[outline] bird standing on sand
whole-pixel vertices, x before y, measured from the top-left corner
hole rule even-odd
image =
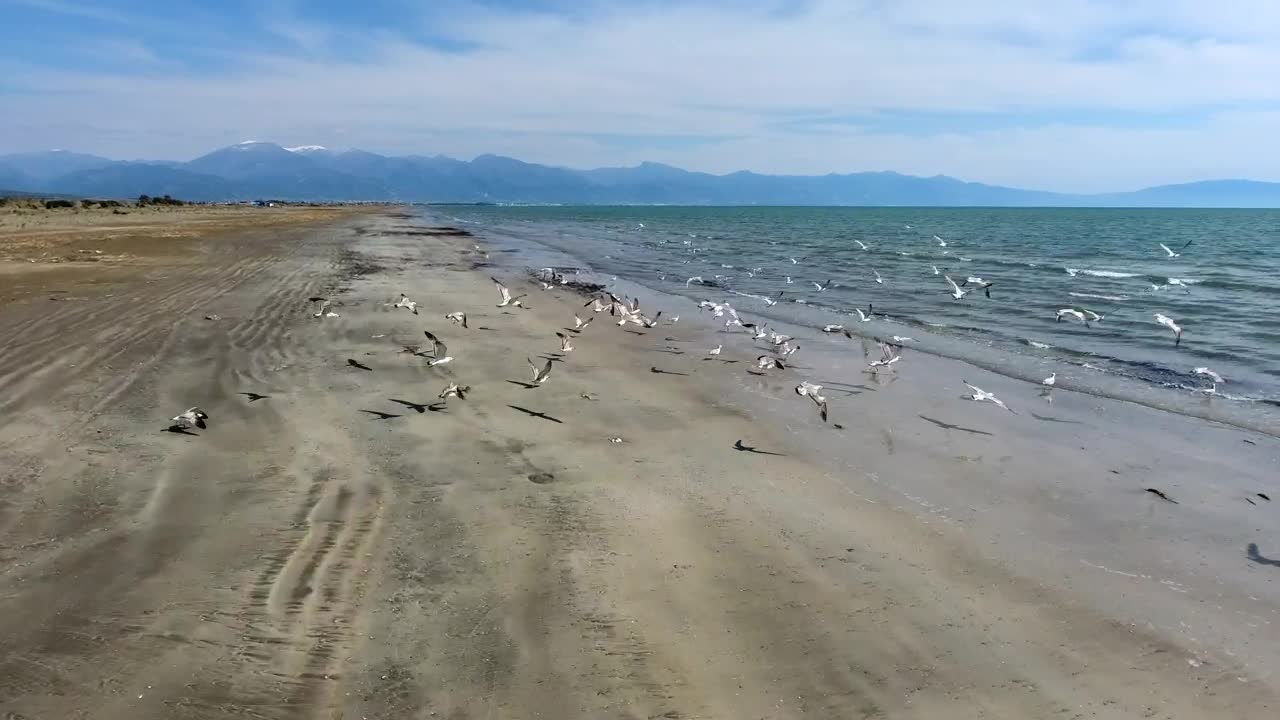
[[[533,385],[540,385],[546,382],[553,367],[553,362],[549,359],[544,366],[540,369],[533,363],[531,359],[526,358],[528,364],[531,369],[533,376]]]
[[[445,315],[445,318],[461,325],[464,329],[468,328],[467,317],[464,312],[453,312]]]
[[[1177,324],[1173,319],[1160,313],[1155,313],[1154,317],[1157,322],[1173,331],[1175,335],[1175,348],[1180,344],[1181,336],[1183,332],[1183,328]]]
[[[972,392],[972,394],[964,396],[966,399],[977,402],[990,402],[1012,413],[1013,411],[1002,401],[992,393],[981,389],[962,380],[962,381]]]
[[[320,299],[319,304],[318,311],[312,315],[314,318],[335,317],[340,316],[335,312],[329,310],[330,304],[328,300]]]
[[[1041,384],[1044,386],[1052,388],[1056,385],[1056,371],[1042,381]]]
[[[1209,378],[1212,383],[1212,387],[1203,391],[1210,394],[1216,394],[1218,384],[1226,383],[1226,380],[1218,373],[1207,367],[1198,367],[1193,370],[1196,375]]]
[[[710,350],[709,349],[707,354],[711,356],[717,356],[721,354],[723,345],[719,345],[715,348]]]
[[[191,407],[186,411],[171,419],[173,423],[172,427],[180,429],[188,429],[193,427],[204,429],[207,427],[206,422],[209,416],[197,407]]]

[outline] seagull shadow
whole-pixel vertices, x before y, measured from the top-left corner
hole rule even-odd
[[[1085,424],[1079,421],[1067,420],[1049,416],[1043,416],[1033,412],[1029,414],[1036,420],[1064,424]]]
[[[648,348],[646,350],[674,355],[682,355],[686,352],[677,350],[670,349]]]
[[[375,416],[375,419],[385,420],[402,417],[401,415],[372,410],[363,409],[359,411],[365,413]]]
[[[535,389],[539,386],[537,385],[538,384],[515,380],[507,380],[507,382],[511,384],[520,386],[526,389]]]
[[[733,449],[742,452],[753,454],[775,456],[785,456],[785,454],[760,450],[756,447],[744,445],[741,439],[738,439],[733,446]]]
[[[352,367],[363,370],[368,371],[372,371],[372,368],[366,365],[365,365],[354,359],[348,358],[347,360],[347,364]]]
[[[389,398],[390,402],[396,403],[412,409],[421,414],[430,409],[430,405],[428,404],[415,403],[410,401],[393,398]]]
[[[668,371],[655,367],[651,367],[650,372],[654,374],[674,375],[679,376],[689,376],[689,373],[678,372],[672,371]]]
[[[179,425],[171,425],[162,431],[165,432],[190,436],[199,437],[199,434],[193,432],[188,428],[183,427]]]
[[[252,392],[241,392],[237,394],[243,395],[247,397],[250,403],[260,400],[265,399],[269,399],[270,396],[260,394]]]
[[[822,386],[842,390],[849,389],[863,391],[874,391],[877,389],[864,384],[855,384],[825,380],[819,382]]]
[[[642,336],[646,336],[648,334],[639,330],[626,329],[625,332],[636,335]]]
[[[972,434],[987,436],[993,436],[993,433],[948,423],[929,417],[922,415],[917,415],[922,419],[938,427],[948,430],[957,430]]]
[[[476,329],[478,330],[496,332],[496,329],[484,326],[478,326]]]
[[[565,356],[558,354],[545,354],[539,355],[539,359],[547,360],[553,362],[565,362]]]
[[[1256,543],[1250,543],[1247,547],[1247,558],[1254,563],[1276,567],[1280,567],[1280,559],[1269,558],[1261,555]]]
[[[529,416],[553,422],[559,424],[563,424],[563,421],[545,413],[532,410],[522,407],[514,405],[508,405],[508,407],[523,413]]]

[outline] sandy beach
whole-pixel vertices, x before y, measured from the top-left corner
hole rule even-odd
[[[1280,462],[1277,439],[1069,392],[1034,408],[1012,399],[1035,391],[938,357],[907,356],[893,379],[866,377],[860,350],[811,330],[793,368],[763,376],[746,372],[759,351],[698,314],[693,305],[629,287],[647,309],[682,319],[647,330],[596,317],[564,355],[557,340],[586,300],[565,288],[544,291],[524,273],[539,251],[439,231],[406,209],[268,225],[208,228],[173,256],[150,241],[65,239],[54,254],[136,255],[116,269],[33,262],[35,235],[1,227],[0,411],[0,709],[9,718],[1010,718],[1274,718],[1280,711],[1280,506],[1263,500]],[[1001,394],[1019,414],[959,400],[959,376]],[[832,424],[790,389],[802,378],[822,381],[830,392]],[[442,337],[455,361],[433,368],[403,346],[426,344],[424,329]],[[195,404],[210,414],[208,429],[170,433],[167,419]],[[491,274],[525,294],[528,309],[499,309]],[[530,389],[527,361],[554,360],[549,382]],[[314,319],[308,296],[329,296],[339,317]],[[472,388],[465,400],[436,398],[451,379]],[[402,292],[419,302],[420,315],[390,306]],[[467,330],[443,317],[466,311]],[[1143,491],[1163,488],[1177,505]]]

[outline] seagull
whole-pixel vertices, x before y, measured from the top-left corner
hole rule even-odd
[[[584,321],[580,317],[575,314],[574,318],[575,322],[575,330],[582,330],[592,322],[594,318],[591,317]]]
[[[990,296],[990,288],[994,283],[986,281],[979,277],[970,276],[966,278],[965,285],[967,285],[971,283],[976,285],[984,291],[985,295],[989,300]]]
[[[1207,377],[1212,381],[1212,387],[1204,391],[1211,394],[1216,394],[1218,384],[1226,383],[1226,380],[1218,373],[1207,367],[1198,367],[1193,370],[1196,375]]]
[[[405,308],[409,310],[415,315],[419,314],[417,309],[418,305],[415,301],[410,300],[407,296],[402,293],[399,301],[394,304],[394,307],[401,308]]]
[[[660,311],[651,319],[642,314],[637,313],[640,322],[645,328],[650,329],[656,327],[659,323],[660,319],[662,315],[662,311]]]
[[[445,318],[461,325],[464,329],[468,328],[467,317],[464,312],[454,312],[445,315]]]
[[[883,280],[878,271],[873,268],[873,272],[875,275],[875,282],[879,284],[883,284]]]
[[[447,354],[447,346],[428,330],[423,333],[432,344],[432,357],[428,362],[428,366],[430,367],[451,362],[453,358]]]
[[[940,274],[940,270],[934,265],[932,267],[933,274],[936,276]]]
[[[826,398],[819,394],[822,388],[821,385],[814,384],[807,381],[802,381],[795,389],[796,394],[804,397],[808,397],[814,402],[818,409],[821,419],[826,423],[828,415],[828,408]]]
[[[909,342],[914,342],[914,338],[902,336],[894,335],[890,337],[894,342],[899,344]]]
[[[992,393],[983,390],[962,380],[962,381],[973,393],[964,397],[975,402],[989,401],[1012,413],[1013,411],[1009,408],[998,398]]]
[[[855,308],[855,312],[856,312],[861,322],[870,322],[872,318],[870,317],[859,308]]]
[[[532,363],[531,359],[526,358],[527,362],[533,373],[533,385],[540,385],[546,382],[553,367],[553,362],[548,360],[544,366],[540,369]]]
[[[1153,314],[1155,319],[1159,324],[1167,327],[1175,333],[1175,347],[1179,345],[1183,328],[1176,324],[1174,320],[1160,313]]]
[[[716,348],[709,350],[707,354],[713,356],[717,356],[721,354],[723,345],[718,345]]]
[[[786,276],[786,284],[793,284],[793,280],[790,276]]]
[[[793,337],[790,336],[779,334],[775,331],[770,331],[769,338],[770,343],[776,346],[779,346],[784,344]]]
[[[952,288],[951,296],[955,299],[958,300],[962,299],[969,291],[964,290],[949,276],[944,276],[946,281]]]
[[[1174,286],[1182,288],[1186,293],[1190,293],[1190,285],[1179,278],[1167,278],[1167,283],[1164,287]],[[1153,288],[1157,288],[1160,286],[1152,285]]]
[[[831,288],[833,281],[829,280],[824,284],[820,284],[816,282],[811,282],[817,289],[820,292],[826,291],[830,286]]]
[[[204,429],[207,427],[206,422],[209,416],[197,407],[192,407],[184,412],[172,418],[173,428],[186,429],[194,427]]]
[[[490,277],[497,287],[501,296],[501,303],[496,307],[504,307],[508,306],[521,307],[520,300],[526,295],[512,296],[508,288],[495,278]]]
[[[1085,308],[1079,308],[1080,312],[1086,315],[1090,321],[1096,322],[1100,322],[1104,320],[1105,316],[1092,311]]]
[[[776,295],[776,299],[764,298],[766,305],[770,307],[775,306],[781,299],[785,293],[785,291],[781,291]]]
[[[1064,268],[1068,275],[1072,277],[1075,277],[1079,271],[1078,269],[1067,267],[1069,268]]]
[[[938,236],[933,234],[933,237],[938,243],[940,247],[947,247],[948,243]]]
[[[319,304],[319,308],[317,312],[312,315],[316,318],[331,317],[338,317],[339,315],[335,312],[329,310],[330,304],[328,300],[321,300]]]
[[[608,309],[600,300],[599,298],[596,298],[591,302],[588,303],[583,307],[592,306],[594,313],[599,313],[604,311]]]
[[[1179,249],[1179,252],[1175,252],[1163,243],[1158,243],[1161,248],[1167,253],[1167,259],[1171,259],[1180,257],[1182,251],[1186,249],[1195,240],[1190,240]]]
[[[835,324],[829,324],[822,327],[822,332],[827,333],[836,333],[841,332],[845,329],[843,325]]]
[[[766,326],[757,326],[752,323],[750,328],[753,333],[753,340],[765,339],[767,336],[765,329]]]
[[[900,360],[901,356],[895,353],[893,346],[883,342],[880,343],[881,355],[881,359],[872,361],[868,363],[868,367],[874,369],[882,367],[889,367]]]
[[[784,358],[792,355],[800,349],[799,344],[793,347],[787,342],[783,342],[781,346],[780,351]]]
[[[686,287],[689,287],[692,282],[696,281],[702,284],[704,281],[702,276],[695,276],[687,279],[686,282]]]
[[[1074,318],[1087,327],[1090,327],[1088,320],[1083,312],[1080,311],[1073,308],[1063,308],[1056,311],[1056,321],[1061,322],[1064,317]]]
[[[470,386],[459,386],[455,381],[451,381],[449,385],[437,396],[441,399],[446,399],[452,396],[465,400],[465,395],[471,390]]]
[[[854,242],[860,246],[860,247],[863,251],[867,251],[869,249],[867,245],[863,242],[855,239]]]
[[[571,338],[563,333],[557,332],[556,335],[560,339],[561,347],[561,351],[565,353],[571,352],[574,348]]]
[[[792,257],[791,259],[790,257],[790,261],[794,266],[794,264],[798,264],[798,260],[796,258]]]
[[[775,357],[767,355],[760,355],[756,361],[756,367],[761,370],[774,369],[785,369],[783,361]]]
[[[1056,384],[1056,371],[1049,376],[1049,377],[1042,380],[1041,384],[1047,387],[1054,387]]]

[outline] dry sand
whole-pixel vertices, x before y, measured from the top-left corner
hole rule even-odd
[[[199,262],[162,263],[138,276],[104,284],[92,300],[51,303],[34,295],[0,306],[0,510],[0,710],[13,718],[979,718],[1275,718],[1278,704],[1272,682],[1227,667],[1191,668],[1179,642],[1070,599],[991,560],[968,533],[865,498],[872,490],[811,456],[799,436],[761,422],[732,399],[745,365],[702,359],[712,339],[691,322],[631,333],[597,316],[543,386],[529,390],[526,360],[559,349],[554,334],[583,311],[577,295],[541,289],[471,252],[469,239],[422,233],[403,212],[323,227],[226,234],[200,242]],[[455,362],[432,369],[401,346],[424,343],[424,328],[445,338]],[[210,427],[187,435],[162,432],[168,418],[192,404],[211,414]],[[498,310],[490,271],[530,294],[528,310]],[[474,388],[465,400],[428,408],[451,377]],[[341,317],[314,320],[305,298],[330,295]],[[402,291],[422,304],[419,317],[388,306]],[[456,309],[469,313],[467,331],[442,318]],[[737,439],[763,452],[735,451]]]

